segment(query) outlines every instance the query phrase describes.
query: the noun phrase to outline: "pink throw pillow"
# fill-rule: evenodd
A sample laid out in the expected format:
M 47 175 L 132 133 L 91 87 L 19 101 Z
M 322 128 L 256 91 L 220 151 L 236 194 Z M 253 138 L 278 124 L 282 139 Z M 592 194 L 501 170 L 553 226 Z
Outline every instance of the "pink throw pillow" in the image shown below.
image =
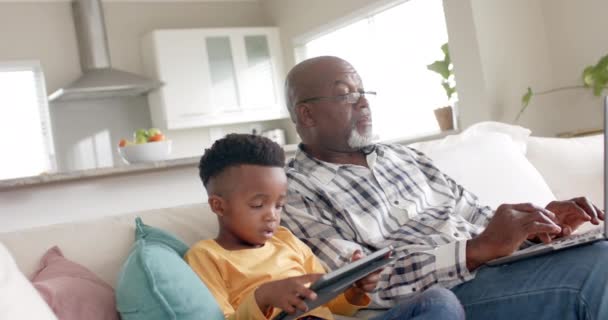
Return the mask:
M 65 258 L 59 248 L 55 246 L 47 251 L 41 260 L 41 267 L 33 276 L 32 283 L 60 320 L 79 320 L 83 319 L 94 320 L 118 320 L 119 316 L 116 309 L 114 289 L 89 270 L 82 266 Z

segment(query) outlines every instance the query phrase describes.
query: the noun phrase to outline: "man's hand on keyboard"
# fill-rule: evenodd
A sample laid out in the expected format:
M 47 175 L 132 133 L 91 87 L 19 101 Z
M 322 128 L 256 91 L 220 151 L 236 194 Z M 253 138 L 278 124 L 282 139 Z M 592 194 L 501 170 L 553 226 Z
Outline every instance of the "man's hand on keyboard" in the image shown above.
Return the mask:
M 498 207 L 485 229 L 480 235 L 468 241 L 466 249 L 467 267 L 470 272 L 478 267 L 488 261 L 511 254 L 518 249 L 525 240 L 537 236 L 545 243 L 551 242 L 551 235 L 561 234 L 561 230 L 553 213 L 541 207 L 535 206 L 526 202 L 525 204 L 504 204 Z
M 590 222 L 595 225 L 599 224 L 600 220 L 604 220 L 605 215 L 603 211 L 591 203 L 587 197 L 578 197 L 569 200 L 561 201 L 551 201 L 546 207 L 546 209 L 554 213 L 558 221 L 558 223 L 562 228 L 562 232 L 558 237 L 568 236 L 575 231 L 585 222 Z

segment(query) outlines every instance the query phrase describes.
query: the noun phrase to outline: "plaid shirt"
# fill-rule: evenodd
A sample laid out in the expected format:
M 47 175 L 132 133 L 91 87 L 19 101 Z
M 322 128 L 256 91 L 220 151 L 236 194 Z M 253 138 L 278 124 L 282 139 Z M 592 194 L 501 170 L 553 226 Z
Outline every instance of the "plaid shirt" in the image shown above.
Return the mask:
M 491 208 L 479 205 L 476 197 L 436 168 L 428 157 L 414 149 L 394 144 L 377 144 L 365 150 L 368 168 L 363 166 L 334 164 L 315 159 L 300 149 L 289 163 L 286 171 L 289 182 L 288 199 L 282 217 L 282 223 L 307 244 L 329 269 L 334 269 L 350 261 L 352 253 L 357 248 L 367 254 L 375 250 L 391 245 L 395 248 L 396 262 L 383 270 L 377 292 L 371 295 L 376 306 L 387 307 L 394 305 L 402 298 L 438 284 L 449 288 L 474 278 L 466 266 L 466 241 L 479 234 L 485 227 L 493 213 Z

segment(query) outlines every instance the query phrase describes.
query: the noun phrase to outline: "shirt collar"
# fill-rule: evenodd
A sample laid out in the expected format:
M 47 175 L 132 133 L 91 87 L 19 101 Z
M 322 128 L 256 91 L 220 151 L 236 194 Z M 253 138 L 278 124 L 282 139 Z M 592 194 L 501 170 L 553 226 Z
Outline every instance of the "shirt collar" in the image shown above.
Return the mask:
M 306 152 L 303 148 L 303 144 L 300 143 L 296 152 L 291 166 L 297 171 L 314 177 L 324 184 L 331 182 L 341 168 L 346 165 L 327 162 L 315 158 Z M 373 167 L 377 157 L 381 155 L 381 152 L 375 143 L 362 149 L 368 161 L 369 168 Z

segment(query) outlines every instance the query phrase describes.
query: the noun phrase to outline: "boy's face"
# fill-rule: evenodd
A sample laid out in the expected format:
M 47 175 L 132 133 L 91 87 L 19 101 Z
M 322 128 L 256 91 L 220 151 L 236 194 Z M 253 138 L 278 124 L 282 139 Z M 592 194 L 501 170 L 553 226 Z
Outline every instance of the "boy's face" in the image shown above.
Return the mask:
M 241 165 L 228 168 L 220 174 L 223 192 L 219 195 L 211 195 L 209 201 L 212 209 L 218 215 L 220 224 L 220 234 L 217 239 L 218 243 L 227 249 L 239 249 L 263 246 L 273 235 L 280 223 L 280 216 L 285 200 L 287 188 L 287 180 L 283 168 L 252 165 Z

